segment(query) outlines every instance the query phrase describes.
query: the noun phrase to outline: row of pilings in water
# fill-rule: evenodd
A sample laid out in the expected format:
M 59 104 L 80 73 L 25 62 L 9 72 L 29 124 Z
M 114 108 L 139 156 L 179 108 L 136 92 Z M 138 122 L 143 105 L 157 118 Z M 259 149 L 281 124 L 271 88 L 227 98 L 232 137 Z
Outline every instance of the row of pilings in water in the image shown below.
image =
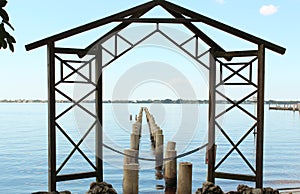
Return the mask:
M 145 112 L 147 122 L 149 129 L 150 139 L 153 149 L 154 147 L 155 159 L 152 160 L 155 162 L 156 176 L 158 178 L 164 178 L 165 182 L 165 193 L 175 193 L 177 189 L 177 194 L 182 194 L 191 193 L 192 189 L 192 164 L 188 162 L 181 162 L 179 165 L 178 176 L 177 180 L 177 159 L 176 142 L 167 142 L 166 148 L 164 153 L 164 136 L 163 131 L 157 124 L 153 115 L 149 111 L 147 107 L 141 107 L 139 112 L 135 118 L 135 122 L 132 126 L 132 131 L 130 135 L 130 149 L 124 150 L 123 190 L 123 194 L 137 194 L 139 190 L 139 160 L 144 158 L 139 158 L 140 139 L 142 134 L 142 124 L 143 112 Z M 132 115 L 130 115 L 130 120 L 132 119 Z

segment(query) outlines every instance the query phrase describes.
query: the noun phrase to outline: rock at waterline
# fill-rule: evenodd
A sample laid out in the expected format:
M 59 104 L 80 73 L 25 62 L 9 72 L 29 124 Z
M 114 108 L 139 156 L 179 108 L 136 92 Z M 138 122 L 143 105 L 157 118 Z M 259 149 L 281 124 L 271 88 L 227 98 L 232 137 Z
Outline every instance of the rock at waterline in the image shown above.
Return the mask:
M 278 190 L 273 189 L 269 187 L 261 189 L 259 188 L 253 188 L 246 185 L 239 185 L 237 188 L 238 193 L 241 194 L 279 194 Z
M 197 189 L 196 194 L 224 194 L 224 193 L 220 187 L 210 182 L 204 182 L 202 186 L 202 188 L 198 188 L 198 191 Z
M 85 194 L 117 194 L 117 193 L 113 187 L 112 186 L 112 185 L 105 182 L 98 182 L 100 183 L 93 182 L 92 184 L 91 182 L 90 188 L 88 192 Z
M 279 194 L 278 190 L 273 189 L 269 187 L 263 189 L 257 188 L 253 188 L 246 185 L 238 185 L 237 190 L 238 191 L 232 191 L 225 193 L 228 194 Z M 210 182 L 204 182 L 202 186 L 202 188 L 198 188 L 198 189 L 196 192 L 196 194 L 224 194 L 224 193 L 219 186 L 217 186 Z

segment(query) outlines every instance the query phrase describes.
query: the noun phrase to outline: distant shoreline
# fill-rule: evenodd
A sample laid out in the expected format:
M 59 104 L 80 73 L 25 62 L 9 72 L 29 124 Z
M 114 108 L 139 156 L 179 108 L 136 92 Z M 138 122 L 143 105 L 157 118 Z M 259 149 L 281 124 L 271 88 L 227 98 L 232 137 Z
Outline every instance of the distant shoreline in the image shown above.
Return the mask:
M 163 100 L 152 100 L 147 100 L 106 100 L 102 102 L 105 103 L 121 103 L 140 104 L 160 103 L 163 104 L 207 104 L 210 102 L 207 100 L 184 100 L 180 99 L 176 100 L 167 99 Z M 46 100 L 28 100 L 24 99 L 12 100 L 8 100 L 4 99 L 6 100 L 0 100 L 0 103 L 48 103 L 48 101 Z M 265 104 L 296 104 L 300 103 L 300 101 L 281 101 L 273 100 L 272 100 L 265 101 Z M 242 103 L 244 104 L 255 104 L 256 102 L 257 101 L 248 100 L 244 102 Z M 57 103 L 72 103 L 72 102 L 65 100 L 56 100 Z M 230 104 L 229 102 L 220 100 L 216 102 L 219 104 Z M 96 101 L 94 100 L 85 100 L 87 101 L 82 101 L 82 103 L 93 103 Z

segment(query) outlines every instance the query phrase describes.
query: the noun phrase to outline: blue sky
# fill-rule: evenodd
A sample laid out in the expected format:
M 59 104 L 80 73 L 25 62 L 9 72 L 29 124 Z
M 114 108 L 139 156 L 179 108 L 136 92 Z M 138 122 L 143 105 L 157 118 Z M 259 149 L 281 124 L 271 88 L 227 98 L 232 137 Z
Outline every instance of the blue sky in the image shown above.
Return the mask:
M 25 45 L 35 41 L 107 16 L 143 3 L 148 1 L 138 0 L 115 0 L 109 1 L 91 0 L 87 2 L 66 0 L 62 1 L 54 0 L 50 1 L 30 0 L 22 1 L 10 0 L 6 8 L 10 16 L 12 25 L 16 28 L 13 34 L 17 41 L 14 54 L 7 50 L 0 50 L 0 64 L 1 68 L 0 75 L 0 99 L 47 99 L 46 47 L 42 47 L 29 52 L 25 52 Z M 300 1 L 268 0 L 251 0 L 246 1 L 236 0 L 173 0 L 172 2 L 247 32 L 284 47 L 288 49 L 285 55 L 280 55 L 268 50 L 266 57 L 266 99 L 289 100 L 300 100 L 300 94 L 299 85 L 300 77 L 300 68 L 298 60 L 298 49 L 300 28 L 297 24 L 300 17 L 299 6 L 300 8 Z M 217 42 L 227 50 L 243 48 L 244 41 L 237 40 L 225 34 L 213 31 L 209 28 L 202 28 Z M 87 37 L 83 35 L 66 40 L 63 44 L 67 45 L 71 44 L 84 47 L 89 44 Z M 134 92 L 147 96 L 146 88 L 139 88 Z M 105 26 L 99 31 L 93 32 L 93 36 L 110 28 Z M 109 73 L 118 75 L 120 72 L 112 69 Z M 106 98 L 109 98 L 112 92 L 111 90 L 107 90 Z M 163 90 L 164 86 L 156 86 L 158 90 Z M 155 11 L 151 14 L 160 15 L 160 11 Z M 108 83 L 107 88 L 114 87 Z M 167 93 L 160 97 L 168 97 Z M 151 85 L 154 87 L 157 82 Z

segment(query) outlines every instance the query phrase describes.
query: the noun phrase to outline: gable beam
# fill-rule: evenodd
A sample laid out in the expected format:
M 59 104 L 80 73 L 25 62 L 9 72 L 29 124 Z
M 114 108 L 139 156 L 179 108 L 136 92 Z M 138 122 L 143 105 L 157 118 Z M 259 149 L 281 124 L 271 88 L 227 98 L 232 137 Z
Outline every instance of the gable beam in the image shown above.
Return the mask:
M 243 39 L 248 41 L 259 45 L 261 44 L 265 45 L 265 47 L 271 50 L 280 54 L 284 54 L 286 50 L 286 49 L 282 47 L 262 39 L 237 29 L 225 24 L 212 19 L 185 8 L 172 3 L 167 1 L 160 1 L 159 5 L 160 4 L 165 7 L 183 15 L 190 17 L 190 18 L 198 20 L 208 25 L 216 28 Z
M 134 22 L 124 22 L 118 25 L 108 32 L 95 41 L 87 47 L 84 49 L 87 51 L 91 50 L 97 43 L 103 41 L 107 40 L 112 37 L 115 33 L 127 27 Z M 138 18 L 145 14 L 146 13 L 154 7 L 155 7 L 156 4 L 152 4 L 154 5 L 148 7 L 142 10 L 139 11 L 141 12 L 138 12 L 132 15 L 129 19 L 134 18 Z M 86 53 L 82 53 L 78 55 L 81 59 Z
M 198 28 L 193 24 L 189 22 L 190 23 L 182 23 L 182 24 L 197 36 L 207 44 L 215 50 L 217 51 L 221 51 L 225 52 L 225 50 L 215 42 Z M 165 9 L 172 15 L 176 18 L 182 19 L 186 19 L 182 14 L 178 13 L 174 11 L 173 11 L 163 4 L 161 6 Z
M 28 51 L 45 45 L 51 42 L 53 42 L 79 34 L 86 31 L 90 30 L 112 22 L 118 19 L 124 18 L 146 9 L 154 6 L 157 5 L 157 2 L 153 1 L 146 3 L 132 8 L 118 13 L 93 22 L 80 26 L 52 36 L 43 39 L 32 43 L 25 46 L 26 50 Z

